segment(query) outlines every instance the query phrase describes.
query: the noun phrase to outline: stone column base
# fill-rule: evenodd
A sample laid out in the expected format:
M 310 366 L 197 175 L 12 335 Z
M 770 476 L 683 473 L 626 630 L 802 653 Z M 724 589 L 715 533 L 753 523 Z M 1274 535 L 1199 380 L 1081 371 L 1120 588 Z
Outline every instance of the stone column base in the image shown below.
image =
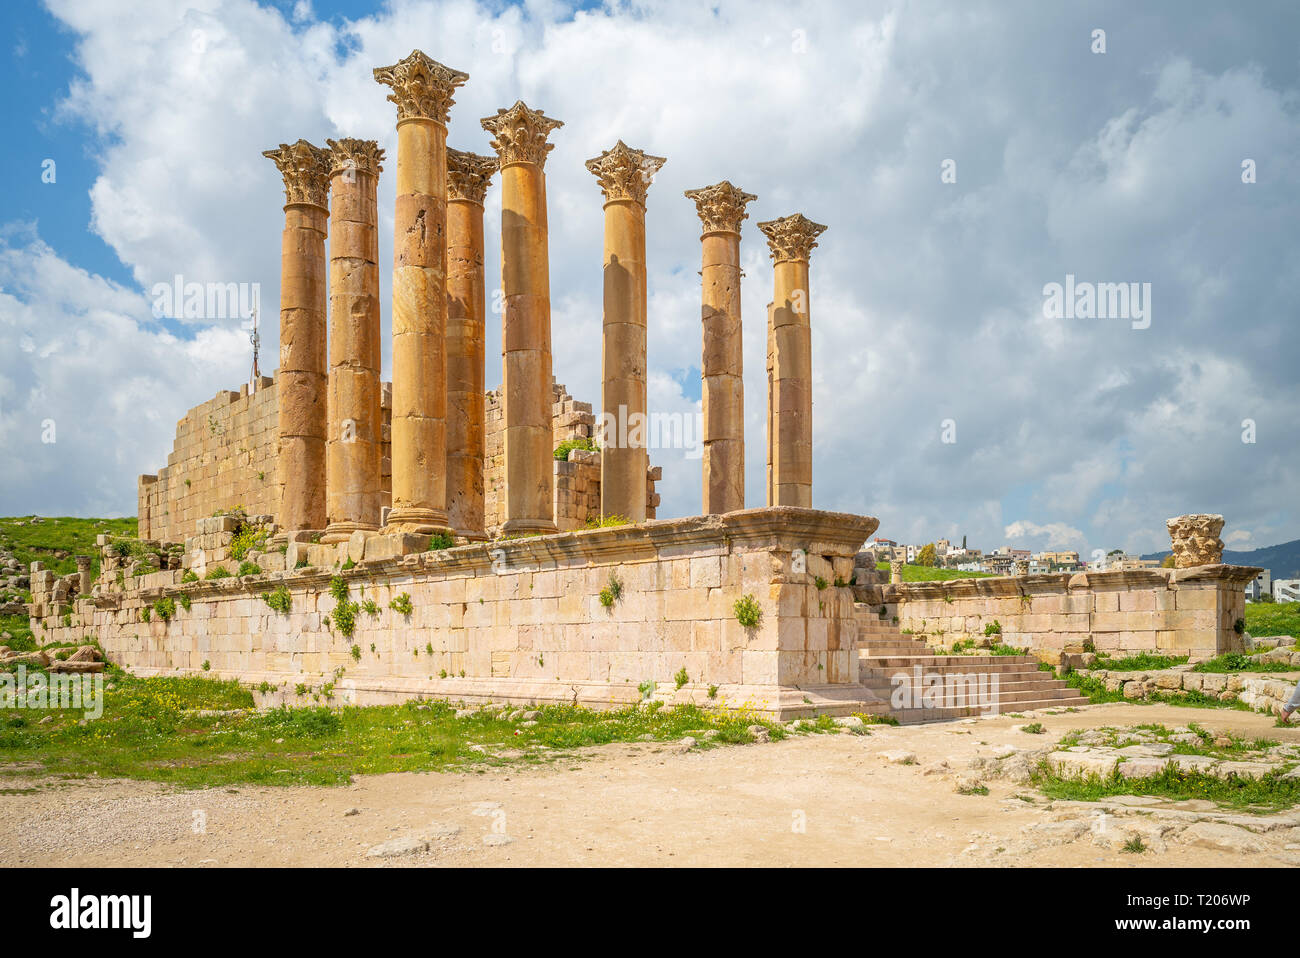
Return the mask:
M 390 511 L 385 518 L 383 529 L 384 533 L 399 532 L 412 533 L 421 535 L 448 534 L 452 532 L 446 513 L 439 510 L 415 508 L 398 508 Z
M 329 523 L 320 540 L 321 544 L 335 544 L 348 541 L 355 531 L 379 532 L 379 526 L 372 524 L 353 522 Z
M 518 519 L 507 519 L 502 527 L 502 534 L 507 536 L 516 535 L 540 535 L 553 534 L 557 532 L 557 526 L 553 521 L 545 520 L 516 518 Z

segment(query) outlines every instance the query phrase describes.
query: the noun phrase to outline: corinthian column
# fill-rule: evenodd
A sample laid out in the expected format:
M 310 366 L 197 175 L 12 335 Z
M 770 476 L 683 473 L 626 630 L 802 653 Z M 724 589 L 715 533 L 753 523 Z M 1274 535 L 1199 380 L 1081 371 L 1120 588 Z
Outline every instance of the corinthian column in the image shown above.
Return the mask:
M 329 432 L 327 446 L 327 495 L 329 524 L 321 541 L 328 543 L 346 540 L 354 530 L 378 530 L 381 507 L 380 317 L 377 226 L 377 182 L 384 154 L 375 141 L 348 138 L 327 141 L 331 149 L 331 178 L 333 230 L 330 249 Z
M 766 236 L 774 263 L 774 298 L 769 308 L 768 365 L 769 398 L 768 421 L 768 506 L 812 506 L 812 438 L 811 339 L 809 297 L 809 257 L 819 235 L 827 228 L 798 214 L 757 224 Z
M 427 533 L 447 531 L 446 478 L 447 359 L 446 236 L 447 166 L 446 125 L 455 90 L 469 78 L 467 74 L 452 70 L 416 50 L 401 62 L 373 70 L 376 81 L 393 89 L 388 98 L 398 110 L 392 325 L 393 370 L 391 432 L 392 504 L 385 526 L 395 531 Z
M 485 453 L 485 336 L 484 197 L 498 165 L 498 159 L 452 149 L 448 151 L 447 393 L 448 397 L 447 441 L 447 504 L 449 524 L 459 537 L 485 539 L 484 463 Z
M 550 132 L 564 124 L 518 102 L 481 121 L 483 128 L 493 135 L 491 145 L 498 155 L 502 181 L 502 284 L 504 295 L 502 392 L 503 396 L 506 517 L 502 527 L 505 535 L 555 532 L 553 496 L 552 369 L 549 288 L 548 235 L 544 162 L 553 145 L 545 141 Z
M 744 404 L 739 242 L 741 222 L 748 217 L 744 206 L 757 198 L 724 181 L 713 186 L 686 191 L 685 196 L 695 201 L 702 224 L 702 365 L 703 447 L 702 468 L 703 490 L 703 514 L 718 514 L 744 509 Z
M 620 139 L 613 148 L 586 162 L 586 168 L 597 177 L 604 197 L 604 230 L 602 380 L 601 511 L 603 516 L 622 516 L 634 522 L 646 521 L 648 455 L 646 445 L 647 285 L 645 255 L 645 201 L 651 179 L 667 160 L 627 147 Z
M 278 433 L 277 480 L 281 496 L 275 521 L 287 531 L 325 528 L 326 520 L 327 352 L 326 344 L 327 274 L 325 244 L 328 228 L 329 153 L 301 139 L 262 154 L 273 160 L 283 176 L 285 196 L 280 293 L 279 364 L 276 378 Z

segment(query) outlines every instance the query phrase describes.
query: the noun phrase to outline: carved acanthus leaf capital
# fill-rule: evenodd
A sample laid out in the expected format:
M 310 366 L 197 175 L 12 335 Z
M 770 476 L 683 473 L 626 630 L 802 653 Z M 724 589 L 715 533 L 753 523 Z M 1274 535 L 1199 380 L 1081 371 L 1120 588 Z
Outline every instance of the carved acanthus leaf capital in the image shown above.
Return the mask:
M 379 147 L 377 141 L 351 138 L 345 138 L 338 140 L 326 140 L 331 150 L 331 173 L 364 172 L 377 176 L 382 170 L 381 162 L 385 157 L 385 151 Z
M 456 89 L 468 80 L 468 74 L 455 70 L 435 61 L 419 50 L 414 50 L 406 58 L 393 65 L 374 69 L 373 74 L 376 81 L 393 89 L 386 99 L 397 105 L 399 120 L 418 118 L 432 119 L 445 125 L 448 121 L 449 111 L 454 102 L 453 96 Z
M 818 245 L 816 238 L 828 228 L 809 220 L 801 214 L 794 214 L 775 220 L 757 223 L 759 229 L 767 236 L 769 248 L 774 262 L 809 261 L 811 250 Z
M 705 233 L 725 231 L 739 233 L 741 222 L 749 216 L 744 206 L 757 199 L 755 195 L 742 191 L 726 180 L 711 186 L 685 191 L 685 196 L 695 202 Z
M 586 168 L 596 176 L 606 201 L 632 200 L 644 208 L 648 189 L 654 176 L 667 160 L 663 157 L 654 156 L 628 146 L 620 139 L 614 147 L 585 162 Z
M 331 159 L 330 151 L 315 146 L 301 138 L 293 144 L 281 144 L 278 149 L 265 151 L 263 155 L 273 160 L 283 176 L 286 205 L 307 204 L 327 208 Z
M 496 156 L 489 157 L 449 148 L 447 152 L 448 200 L 467 200 L 482 204 L 488 187 L 500 163 Z
M 497 152 L 500 166 L 518 162 L 533 163 L 544 166 L 547 155 L 555 146 L 546 141 L 550 132 L 563 126 L 563 122 L 546 116 L 540 111 L 531 110 L 520 100 L 508 109 L 499 109 L 497 115 L 481 119 L 481 126 L 494 136 L 490 144 Z

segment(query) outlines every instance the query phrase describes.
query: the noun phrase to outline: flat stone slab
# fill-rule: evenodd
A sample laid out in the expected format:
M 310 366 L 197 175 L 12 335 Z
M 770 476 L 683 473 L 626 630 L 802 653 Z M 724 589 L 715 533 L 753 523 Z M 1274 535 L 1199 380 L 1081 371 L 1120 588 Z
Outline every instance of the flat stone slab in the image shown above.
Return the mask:
M 392 858 L 418 854 L 428 851 L 429 845 L 427 840 L 413 836 L 407 836 L 389 840 L 389 841 L 373 846 L 366 853 L 366 857 L 377 858 Z
M 1095 775 L 1104 778 L 1110 776 L 1119 764 L 1119 759 L 1114 753 L 1102 752 L 1093 752 L 1079 753 L 1070 751 L 1068 752 L 1054 752 L 1048 755 L 1047 762 L 1056 774 L 1066 777 Z
M 1118 766 L 1118 773 L 1125 779 L 1154 777 L 1162 773 L 1168 763 L 1166 759 L 1148 757 L 1130 758 Z

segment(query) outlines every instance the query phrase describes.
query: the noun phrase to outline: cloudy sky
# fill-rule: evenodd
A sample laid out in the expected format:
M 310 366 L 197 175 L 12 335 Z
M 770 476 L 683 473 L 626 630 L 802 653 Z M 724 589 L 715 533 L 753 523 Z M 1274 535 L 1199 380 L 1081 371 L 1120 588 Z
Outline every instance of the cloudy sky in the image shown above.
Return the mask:
M 812 259 L 815 506 L 880 516 L 880 534 L 909 542 L 967 535 L 974 546 L 1149 550 L 1167 547 L 1164 518 L 1193 510 L 1226 514 L 1225 541 L 1238 550 L 1300 537 L 1295 491 L 1300 415 L 1300 16 L 1293 4 L 957 2 L 657 2 L 653 4 L 398 2 L 373 5 L 277 0 L 50 0 L 5 7 L 0 26 L 7 43 L 0 211 L 0 514 L 134 514 L 136 475 L 162 466 L 183 411 L 247 378 L 251 353 L 240 321 L 155 319 L 150 289 L 180 273 L 188 282 L 259 283 L 267 322 L 262 356 L 274 365 L 282 197 L 280 176 L 260 152 L 285 141 L 350 136 L 378 139 L 391 156 L 379 193 L 386 354 L 396 113 L 370 72 L 418 48 L 471 76 L 451 112 L 450 146 L 489 153 L 478 119 L 520 98 L 564 122 L 548 163 L 555 374 L 579 399 L 599 398 L 602 217 L 599 187 L 581 163 L 620 139 L 669 159 L 648 194 L 650 407 L 688 413 L 699 401 L 699 223 L 683 190 L 727 179 L 758 196 L 743 234 L 748 506 L 763 505 L 764 327 L 772 268 L 756 222 L 798 211 L 829 227 Z M 1148 320 L 1047 316 L 1044 286 L 1075 282 L 1151 284 Z M 699 512 L 699 461 L 663 449 L 662 516 Z M 497 284 L 499 196 L 488 198 L 489 290 Z M 499 382 L 499 316 L 489 316 L 489 387 Z

